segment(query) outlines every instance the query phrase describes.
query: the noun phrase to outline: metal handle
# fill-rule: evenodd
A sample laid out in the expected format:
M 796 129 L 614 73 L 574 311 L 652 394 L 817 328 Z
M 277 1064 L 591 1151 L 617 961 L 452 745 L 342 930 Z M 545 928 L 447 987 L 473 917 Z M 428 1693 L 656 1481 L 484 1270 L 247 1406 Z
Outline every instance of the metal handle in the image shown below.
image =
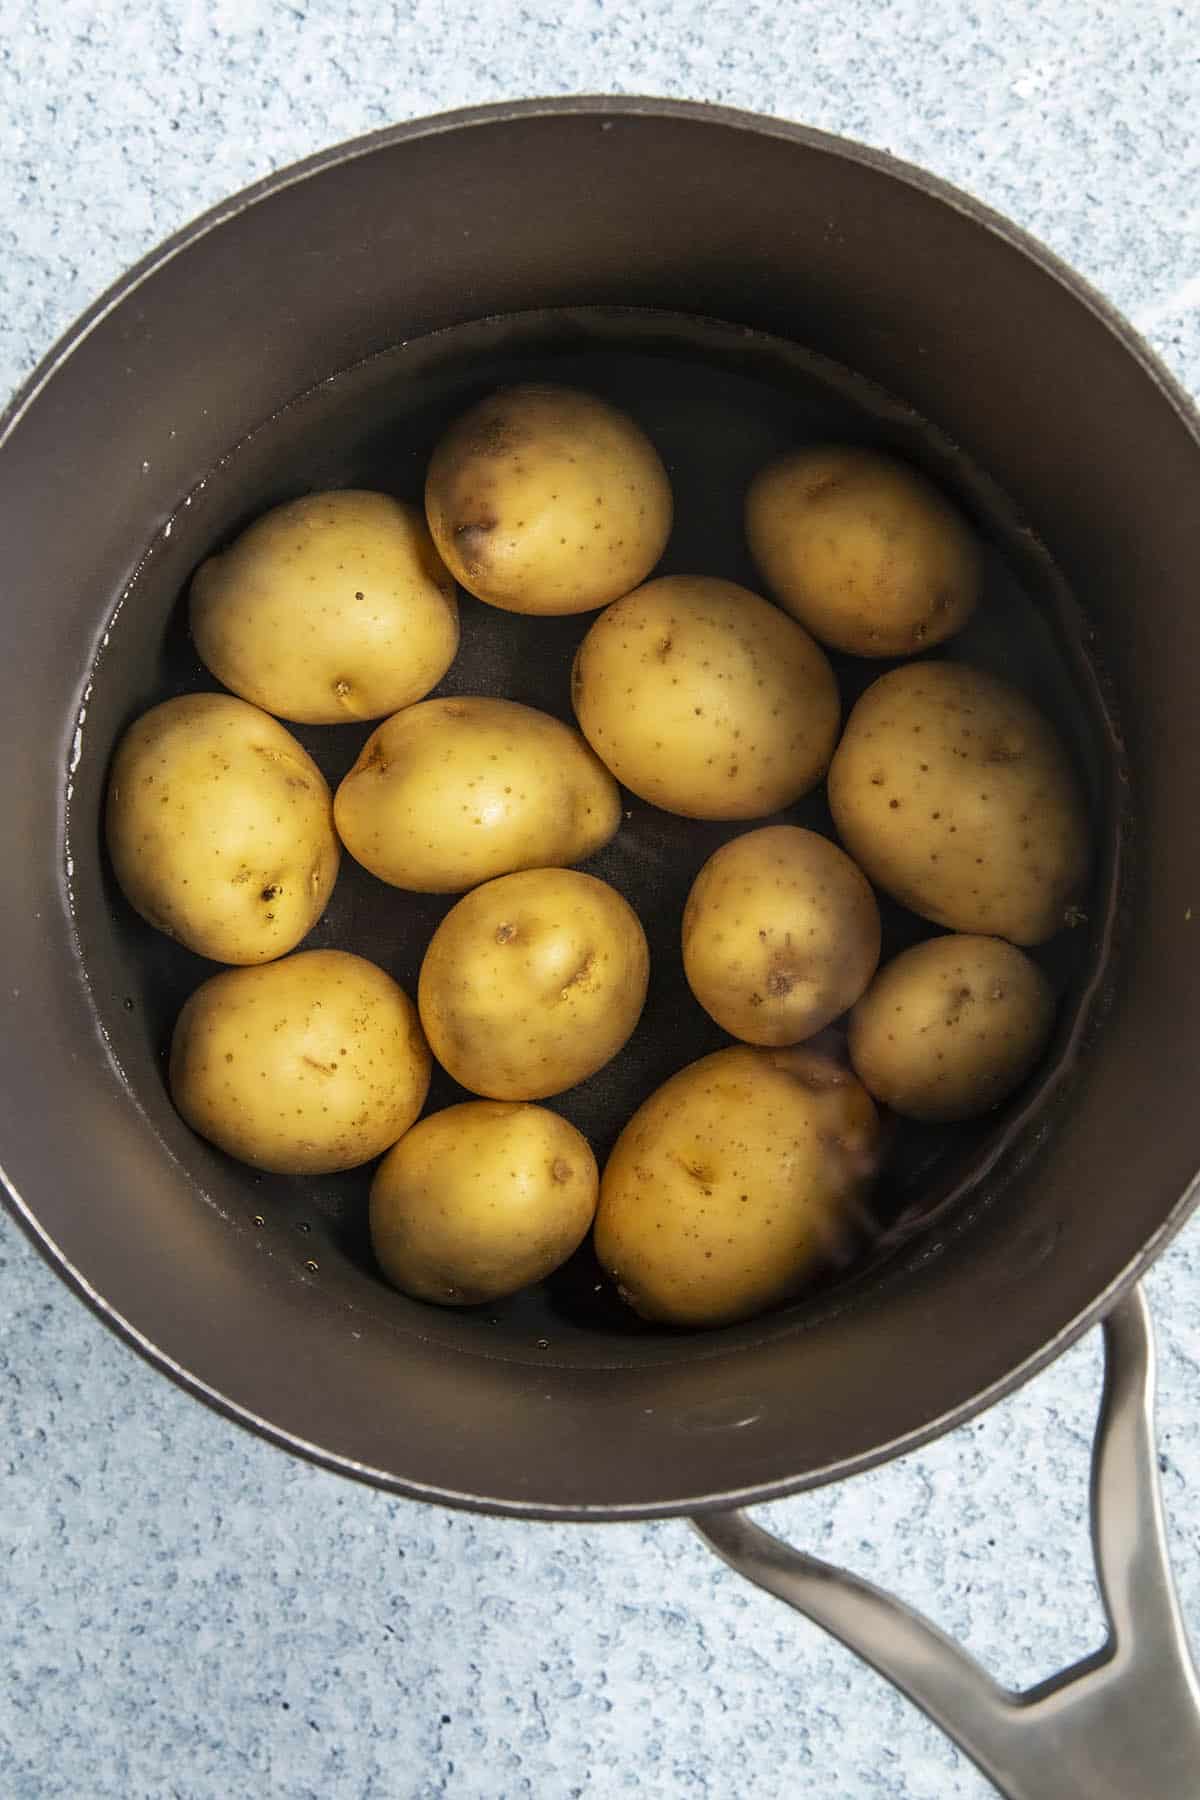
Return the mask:
M 734 1570 L 791 1605 L 842 1641 L 922 1708 L 975 1762 L 1009 1800 L 1196 1800 L 1200 1795 L 1200 1689 L 1170 1571 L 1153 1428 L 1154 1351 L 1149 1309 L 1141 1289 L 1134 1288 L 1114 1306 L 1105 1321 L 1105 1378 L 1092 1463 L 1091 1516 L 1098 1580 L 1109 1630 L 1103 1649 L 1025 1693 L 1006 1690 L 932 1623 L 885 1592 L 785 1544 L 736 1510 L 692 1521 L 701 1538 Z

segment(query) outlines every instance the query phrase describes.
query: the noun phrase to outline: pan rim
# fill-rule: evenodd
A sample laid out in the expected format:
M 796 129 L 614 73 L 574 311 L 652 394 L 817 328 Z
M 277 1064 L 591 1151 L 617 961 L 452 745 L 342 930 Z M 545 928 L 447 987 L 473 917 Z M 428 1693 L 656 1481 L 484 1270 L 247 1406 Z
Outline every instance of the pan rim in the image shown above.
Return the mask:
M 736 1489 L 703 1493 L 668 1502 L 587 1503 L 561 1504 L 484 1496 L 411 1480 L 338 1454 L 290 1432 L 226 1396 L 184 1366 L 143 1333 L 88 1282 L 51 1235 L 45 1231 L 1 1164 L 0 1191 L 8 1211 L 46 1262 L 91 1312 L 148 1364 L 215 1413 L 313 1466 L 407 1499 L 490 1516 L 560 1523 L 632 1522 L 685 1517 L 767 1503 L 847 1480 L 919 1449 L 971 1420 L 1025 1385 L 1102 1320 L 1111 1307 L 1139 1281 L 1200 1203 L 1200 1172 L 1193 1178 L 1159 1229 L 1097 1297 L 1036 1352 L 968 1400 L 872 1449 L 798 1476 L 786 1476 Z
M 408 141 L 527 118 L 581 116 L 614 121 L 618 118 L 672 117 L 787 141 L 870 168 L 927 195 L 974 222 L 1026 256 L 1080 301 L 1134 358 L 1200 445 L 1200 409 L 1131 322 L 1091 283 L 1038 238 L 956 185 L 906 160 L 853 139 L 773 116 L 712 103 L 652 96 L 586 94 L 523 99 L 445 110 L 350 138 L 276 170 L 207 209 L 156 245 L 105 289 L 50 347 L 0 411 L 0 449 L 55 373 L 100 322 L 178 255 L 261 201 L 340 164 L 355 161 Z
M 1200 449 L 1200 411 L 1131 323 L 1088 282 L 1032 235 L 949 183 L 910 163 L 847 138 L 777 118 L 700 102 L 641 96 L 582 95 L 508 101 L 440 113 L 395 125 L 334 145 L 268 175 L 204 212 L 142 257 L 87 308 L 38 363 L 0 415 L 0 450 L 53 378 L 96 327 L 175 257 L 254 205 L 329 169 L 417 139 L 537 117 L 674 118 L 783 140 L 875 170 L 949 207 L 1020 253 L 1082 304 L 1132 358 Z M 1141 1250 L 1093 1300 L 1041 1347 L 980 1392 L 884 1444 L 798 1476 L 777 1478 L 740 1490 L 704 1493 L 672 1501 L 589 1504 L 496 1499 L 420 1483 L 333 1453 L 274 1424 L 210 1386 L 152 1341 L 98 1292 L 39 1222 L 34 1209 L 0 1166 L 0 1184 L 8 1209 L 52 1268 L 107 1326 L 186 1392 L 280 1448 L 337 1474 L 416 1500 L 515 1518 L 584 1522 L 665 1518 L 769 1501 L 858 1474 L 920 1447 L 974 1417 L 1038 1373 L 1089 1329 L 1145 1271 L 1200 1202 L 1199 1169 Z

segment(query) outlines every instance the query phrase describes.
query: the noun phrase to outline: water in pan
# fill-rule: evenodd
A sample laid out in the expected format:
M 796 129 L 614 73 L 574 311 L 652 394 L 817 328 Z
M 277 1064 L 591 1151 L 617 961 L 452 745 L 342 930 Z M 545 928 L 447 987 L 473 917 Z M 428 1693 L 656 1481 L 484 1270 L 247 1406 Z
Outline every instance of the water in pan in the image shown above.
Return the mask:
M 488 320 L 409 343 L 335 376 L 281 410 L 204 478 L 150 549 L 106 636 L 90 691 L 86 757 L 71 809 L 70 844 L 81 890 L 91 869 L 105 904 L 78 907 L 81 948 L 107 1039 L 130 1086 L 173 1153 L 196 1173 L 197 1189 L 296 1279 L 320 1284 L 324 1297 L 466 1349 L 594 1362 L 632 1350 L 678 1353 L 679 1337 L 642 1326 L 615 1298 L 586 1247 L 551 1281 L 498 1307 L 458 1314 L 409 1302 L 385 1287 L 372 1262 L 366 1228 L 367 1170 L 315 1181 L 256 1175 L 197 1142 L 171 1111 L 163 1080 L 170 1030 L 181 1002 L 214 968 L 147 928 L 125 905 L 105 868 L 96 825 L 104 763 L 122 727 L 147 706 L 174 693 L 214 686 L 187 638 L 184 591 L 191 568 L 267 507 L 307 491 L 354 484 L 419 501 L 428 454 L 450 418 L 494 386 L 539 378 L 586 386 L 629 410 L 653 438 L 672 476 L 677 520 L 660 572 L 715 574 L 756 587 L 741 528 L 742 499 L 753 472 L 783 447 L 833 439 L 890 446 L 914 459 L 959 496 L 988 544 L 986 601 L 951 653 L 1016 680 L 1054 717 L 1075 749 L 1099 819 L 1107 813 L 1103 718 L 1080 647 L 1072 606 L 1050 566 L 984 476 L 924 422 L 865 382 L 793 346 L 727 325 L 660 314 L 591 310 Z M 628 797 L 618 838 L 586 866 L 622 891 L 645 921 L 653 968 L 645 1016 L 629 1046 L 593 1078 L 550 1102 L 588 1135 L 601 1162 L 629 1114 L 668 1074 L 730 1041 L 692 998 L 681 969 L 677 926 L 691 880 L 715 846 L 747 827 L 681 820 Z M 935 1213 L 941 1230 L 963 1221 L 963 1195 L 987 1199 L 1018 1135 L 1025 1146 L 1031 1090 L 982 1125 L 897 1129 L 875 1198 L 875 1231 L 855 1267 L 797 1306 L 811 1313 L 845 1303 L 882 1259 Z M 502 613 L 462 596 L 462 651 L 437 692 L 503 694 L 571 720 L 569 677 L 573 651 L 594 616 L 541 620 Z M 454 898 L 411 895 L 383 886 L 347 857 L 331 904 L 307 945 L 348 947 L 380 962 L 413 993 L 423 949 Z M 1057 1061 L 1069 1053 L 1104 935 L 1095 919 L 1037 952 L 1062 995 Z M 370 726 L 296 729 L 333 785 L 351 764 Z M 834 657 L 845 708 L 887 665 Z M 885 904 L 885 958 L 932 929 Z M 822 831 L 831 828 L 822 788 L 785 816 Z M 435 1071 L 430 1110 L 465 1097 L 443 1072 Z M 763 1321 L 734 1330 L 760 1336 L 776 1327 Z

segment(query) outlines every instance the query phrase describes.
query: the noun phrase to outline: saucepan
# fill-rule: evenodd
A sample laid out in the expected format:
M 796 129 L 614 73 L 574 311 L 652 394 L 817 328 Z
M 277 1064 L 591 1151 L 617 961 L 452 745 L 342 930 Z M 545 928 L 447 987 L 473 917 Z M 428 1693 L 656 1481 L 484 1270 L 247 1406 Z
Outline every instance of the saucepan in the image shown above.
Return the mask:
M 165 244 L 91 309 L 15 398 L 0 432 L 0 541 L 9 650 L 0 669 L 4 737 L 0 1145 L 13 1210 L 59 1272 L 112 1327 L 185 1388 L 271 1440 L 345 1474 L 421 1499 L 539 1519 L 687 1516 L 725 1561 L 839 1635 L 928 1710 L 1009 1796 L 1172 1799 L 1200 1790 L 1200 1697 L 1167 1567 L 1150 1416 L 1153 1350 L 1138 1278 L 1192 1208 L 1200 1146 L 1194 1083 L 1200 1060 L 1200 713 L 1194 697 L 1200 664 L 1200 421 L 1131 329 L 1045 250 L 965 196 L 887 156 L 777 121 L 650 99 L 515 103 L 411 124 L 331 150 L 251 188 Z M 416 497 L 431 442 L 454 411 L 504 378 L 552 374 L 600 389 L 634 410 L 672 468 L 680 523 L 664 566 L 750 581 L 738 520 L 745 481 L 764 454 L 809 433 L 900 447 L 954 490 L 989 544 L 989 601 L 961 656 L 1020 674 L 1068 734 L 1088 783 L 1099 851 L 1086 915 L 1049 956 L 1061 997 L 1058 1036 L 1036 1082 L 983 1126 L 901 1143 L 867 1250 L 836 1280 L 760 1320 L 709 1333 L 639 1329 L 583 1257 L 525 1299 L 456 1313 L 407 1300 L 381 1283 L 365 1242 L 361 1174 L 318 1183 L 254 1175 L 194 1138 L 169 1106 L 162 1059 L 175 1009 L 211 968 L 139 923 L 114 889 L 98 826 L 107 764 L 122 727 L 152 700 L 205 683 L 177 604 L 196 562 L 267 504 L 314 487 L 362 484 Z M 1101 1653 L 1032 1694 L 1011 1695 L 899 1603 L 769 1537 L 741 1508 L 860 1471 L 960 1424 L 1103 1320 L 1108 1367 L 1093 1481 L 1095 1541 L 1111 1636 Z M 718 1041 L 680 977 L 673 919 L 707 845 L 689 825 L 631 802 L 608 872 L 643 904 L 657 970 L 643 1026 L 614 1070 L 561 1100 L 603 1154 L 637 1097 Z M 503 691 L 570 716 L 565 674 L 582 620 L 517 621 L 465 602 L 468 648 L 448 691 Z M 313 942 L 350 944 L 410 981 L 437 911 L 348 869 Z M 366 733 L 335 727 L 319 753 L 336 776 Z

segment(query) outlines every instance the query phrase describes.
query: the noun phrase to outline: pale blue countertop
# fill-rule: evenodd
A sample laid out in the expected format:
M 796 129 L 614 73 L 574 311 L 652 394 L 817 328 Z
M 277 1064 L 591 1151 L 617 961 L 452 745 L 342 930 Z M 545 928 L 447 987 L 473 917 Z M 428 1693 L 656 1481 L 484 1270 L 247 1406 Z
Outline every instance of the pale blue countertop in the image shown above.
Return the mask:
M 400 1502 L 293 1461 L 183 1397 L 77 1305 L 6 1220 L 0 1223 L 2 1679 L 0 1797 L 96 1800 L 323 1800 L 606 1796 L 963 1800 L 992 1790 L 913 1709 L 809 1625 L 717 1568 L 683 1523 L 593 1528 L 507 1523 Z M 14 387 L 89 300 L 158 239 L 245 182 L 335 140 L 427 111 L 528 93 L 612 91 L 677 94 L 765 110 L 859 137 L 932 168 L 1030 227 L 1126 310 L 1193 392 L 1200 390 L 1200 59 L 1191 9 L 1162 0 L 946 0 L 608 5 L 601 0 L 503 0 L 484 6 L 283 0 L 0 0 L 0 390 Z M 1100 1357 L 1090 1341 L 981 1421 L 886 1470 L 767 1510 L 776 1529 L 898 1589 L 962 1639 L 1001 1677 L 1025 1684 L 1092 1647 L 1101 1631 L 1085 1536 L 1086 1468 Z M 1200 1440 L 1193 1423 L 1200 1364 L 1200 1225 L 1191 1225 L 1150 1279 L 1163 1359 L 1159 1431 L 1176 1559 L 1187 1617 L 1200 1631 Z

